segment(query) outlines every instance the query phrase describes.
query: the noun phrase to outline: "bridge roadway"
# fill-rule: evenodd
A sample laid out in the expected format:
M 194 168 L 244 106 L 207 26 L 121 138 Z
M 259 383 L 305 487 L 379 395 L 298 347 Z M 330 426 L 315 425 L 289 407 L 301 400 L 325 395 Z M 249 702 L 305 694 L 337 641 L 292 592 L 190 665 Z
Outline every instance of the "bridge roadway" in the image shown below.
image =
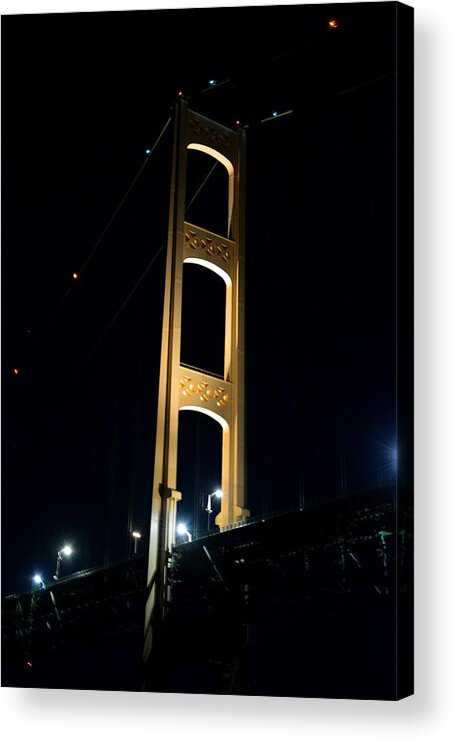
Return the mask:
M 384 488 L 297 511 L 254 520 L 175 548 L 171 573 L 171 603 L 168 615 L 165 652 L 166 664 L 153 688 L 170 692 L 186 692 L 266 695 L 331 696 L 344 687 L 348 698 L 394 698 L 397 636 L 412 608 L 412 512 L 405 500 L 405 493 L 401 493 L 398 507 L 395 488 Z M 403 653 L 411 653 L 412 638 L 401 643 Z
M 168 666 L 162 678 L 160 691 L 249 693 L 255 687 L 248 647 L 263 646 L 262 631 L 266 624 L 278 633 L 292 621 L 312 622 L 314 616 L 361 607 L 375 611 L 378 606 L 391 606 L 396 594 L 406 594 L 412 571 L 411 510 L 401 503 L 397 508 L 395 489 L 386 488 L 267 518 L 256 518 L 177 546 L 173 549 L 170 574 L 171 592 L 165 635 Z M 52 655 L 69 655 L 104 648 L 133 645 L 139 662 L 146 591 L 146 559 L 142 557 L 101 568 L 84 570 L 29 593 L 5 597 L 2 602 L 3 678 L 14 677 L 12 684 L 28 684 L 17 679 L 18 668 L 22 674 Z M 74 684 L 54 687 L 101 687 L 92 673 L 85 686 L 81 680 Z

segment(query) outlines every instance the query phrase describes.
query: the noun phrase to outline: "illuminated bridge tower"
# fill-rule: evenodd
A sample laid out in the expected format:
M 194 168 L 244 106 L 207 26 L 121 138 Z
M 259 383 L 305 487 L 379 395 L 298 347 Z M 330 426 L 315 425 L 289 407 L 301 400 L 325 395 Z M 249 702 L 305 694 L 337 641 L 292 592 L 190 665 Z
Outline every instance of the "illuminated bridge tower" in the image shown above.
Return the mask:
M 221 511 L 215 521 L 221 529 L 246 517 L 244 455 L 244 174 L 245 132 L 231 130 L 188 109 L 185 101 L 181 100 L 176 104 L 163 323 L 152 507 L 148 572 L 148 582 L 151 588 L 146 610 L 146 631 L 145 654 L 146 659 L 152 646 L 158 642 L 167 588 L 166 572 L 169 551 L 175 541 L 176 509 L 182 494 L 177 492 L 177 455 L 179 412 L 190 410 L 208 415 L 217 421 L 222 429 Z M 180 358 L 181 341 L 183 270 L 184 263 L 194 263 L 216 273 L 224 279 L 226 285 L 224 373 L 222 378 L 183 365 Z M 228 239 L 185 221 L 187 153 L 189 149 L 205 153 L 223 165 L 228 172 L 228 192 L 226 210 Z

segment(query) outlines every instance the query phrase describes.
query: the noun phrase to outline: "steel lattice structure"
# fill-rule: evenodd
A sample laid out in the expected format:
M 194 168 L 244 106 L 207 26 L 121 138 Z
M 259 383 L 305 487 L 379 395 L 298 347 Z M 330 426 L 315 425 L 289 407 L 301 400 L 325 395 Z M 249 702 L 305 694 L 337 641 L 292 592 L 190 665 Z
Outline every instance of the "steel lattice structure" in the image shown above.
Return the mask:
M 305 509 L 265 518 L 249 519 L 219 533 L 209 534 L 190 543 L 177 544 L 170 555 L 170 601 L 167 606 L 163 646 L 164 668 L 160 667 L 158 688 L 154 668 L 145 666 L 145 690 L 150 682 L 155 689 L 193 692 L 189 680 L 187 688 L 181 677 L 183 665 L 192 673 L 196 666 L 208 672 L 210 688 L 222 693 L 248 693 L 254 668 L 251 652 L 255 633 L 273 626 L 273 633 L 284 631 L 289 624 L 304 628 L 320 617 L 335 615 L 392 615 L 401 601 L 409 605 L 412 600 L 412 509 L 403 496 L 397 507 L 397 492 L 390 488 L 341 499 Z M 6 597 L 2 602 L 3 668 L 52 655 L 75 653 L 83 649 L 118 645 L 130 641 L 141 641 L 147 589 L 145 557 L 103 568 L 87 570 L 26 594 Z

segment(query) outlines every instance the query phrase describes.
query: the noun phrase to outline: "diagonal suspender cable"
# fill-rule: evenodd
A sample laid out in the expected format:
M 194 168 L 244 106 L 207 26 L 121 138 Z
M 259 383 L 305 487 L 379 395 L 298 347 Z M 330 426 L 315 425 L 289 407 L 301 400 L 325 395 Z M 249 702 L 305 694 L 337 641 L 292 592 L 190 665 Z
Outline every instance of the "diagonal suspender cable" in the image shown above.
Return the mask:
M 101 241 L 104 237 L 129 195 L 134 186 L 144 169 L 150 158 L 150 154 L 148 154 L 139 170 L 127 190 L 111 217 L 103 231 L 96 242 L 92 250 L 81 267 L 80 272 L 81 274 L 93 256 Z M 157 138 L 150 152 L 153 153 L 160 141 L 171 121 L 171 117 L 169 117 Z
M 76 374 L 83 368 L 90 359 L 99 345 L 107 334 L 114 323 L 127 304 L 142 282 L 157 258 L 164 248 L 164 242 L 159 248 L 139 278 L 114 316 L 106 327 L 89 354 L 76 370 Z
M 89 354 L 85 359 L 77 368 L 75 372 L 77 374 L 86 364 L 90 359 L 98 346 L 102 341 L 120 314 L 126 306 L 148 273 L 155 261 L 163 250 L 165 246 L 163 242 L 155 254 L 122 304 L 101 335 L 96 342 Z M 187 207 L 186 212 L 195 200 L 206 184 L 212 174 L 218 163 L 216 161 L 215 163 L 197 190 Z
M 202 190 L 210 177 L 214 171 L 218 164 L 216 160 L 214 164 L 194 195 L 189 203 L 186 208 L 186 212 L 187 212 Z
M 155 150 L 168 127 L 171 121 L 171 117 L 169 117 L 160 132 L 154 144 L 151 148 L 144 161 L 129 186 L 113 213 L 81 267 L 78 273 L 81 275 L 94 255 L 99 246 L 131 192 L 147 164 L 151 155 Z M 75 284 L 73 283 L 66 292 L 58 308 L 59 310 L 70 294 L 73 289 Z

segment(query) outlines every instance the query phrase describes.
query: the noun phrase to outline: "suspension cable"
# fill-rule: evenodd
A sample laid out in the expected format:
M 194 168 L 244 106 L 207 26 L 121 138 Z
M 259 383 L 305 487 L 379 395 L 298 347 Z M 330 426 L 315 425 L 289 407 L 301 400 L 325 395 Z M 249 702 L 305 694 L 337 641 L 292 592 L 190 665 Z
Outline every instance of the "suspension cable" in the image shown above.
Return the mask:
M 124 204 L 146 166 L 152 153 L 154 152 L 168 127 L 171 121 L 170 116 L 165 123 L 154 144 L 147 152 L 146 158 L 139 169 L 110 218 L 81 267 L 78 273 L 80 277 L 84 271 L 96 252 L 99 246 Z M 72 283 L 68 289 L 56 310 L 56 315 L 65 302 L 76 284 Z

